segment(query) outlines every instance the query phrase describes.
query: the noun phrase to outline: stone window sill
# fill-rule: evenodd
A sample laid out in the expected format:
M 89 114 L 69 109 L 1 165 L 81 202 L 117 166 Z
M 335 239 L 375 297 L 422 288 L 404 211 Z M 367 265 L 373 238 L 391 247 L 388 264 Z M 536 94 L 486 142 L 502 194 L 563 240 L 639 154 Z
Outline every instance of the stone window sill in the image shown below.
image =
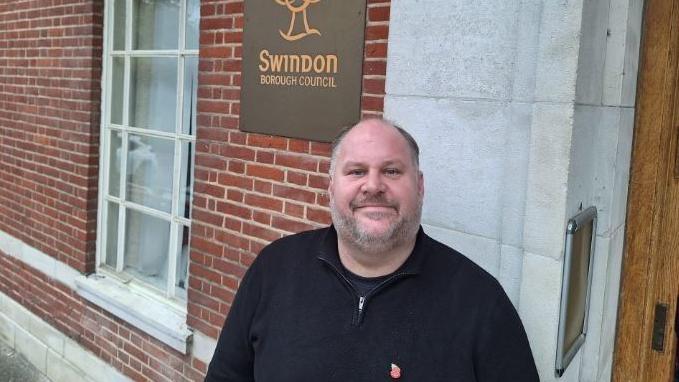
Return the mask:
M 104 274 L 93 274 L 88 276 L 81 276 L 75 279 L 77 293 L 85 299 L 134 326 L 183 354 L 187 354 L 189 342 L 193 334 L 186 324 L 187 312 L 157 298 L 154 298 L 136 290 L 132 287 Z

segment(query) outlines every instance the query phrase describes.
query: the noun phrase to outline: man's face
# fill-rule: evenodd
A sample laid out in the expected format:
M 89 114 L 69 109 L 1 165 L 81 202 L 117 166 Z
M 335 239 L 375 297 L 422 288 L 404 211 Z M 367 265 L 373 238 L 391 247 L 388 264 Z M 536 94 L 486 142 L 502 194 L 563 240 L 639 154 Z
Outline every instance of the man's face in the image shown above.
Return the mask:
M 411 152 L 405 139 L 396 129 L 380 121 L 373 120 L 363 122 L 348 133 L 341 142 L 329 184 L 330 206 L 333 223 L 341 237 L 362 249 L 368 251 L 380 251 L 390 249 L 414 237 L 419 227 L 424 189 L 422 175 L 413 163 Z

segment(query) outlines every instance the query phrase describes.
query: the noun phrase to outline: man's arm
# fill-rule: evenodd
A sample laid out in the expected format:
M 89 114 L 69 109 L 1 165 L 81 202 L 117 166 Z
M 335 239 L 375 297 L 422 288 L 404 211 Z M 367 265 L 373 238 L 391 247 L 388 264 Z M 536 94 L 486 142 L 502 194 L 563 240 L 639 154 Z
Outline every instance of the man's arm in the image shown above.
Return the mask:
M 485 321 L 477 340 L 477 350 L 474 358 L 477 381 L 482 382 L 508 381 L 527 382 L 539 382 L 539 378 L 528 340 L 524 328 L 516 311 L 508 297 L 501 291 Z
M 244 277 L 242 281 L 222 330 L 212 359 L 209 365 L 205 382 L 249 382 L 254 381 L 253 365 L 254 361 L 254 351 L 252 346 L 250 329 L 260 296 L 260 281 L 257 275 L 256 260 Z

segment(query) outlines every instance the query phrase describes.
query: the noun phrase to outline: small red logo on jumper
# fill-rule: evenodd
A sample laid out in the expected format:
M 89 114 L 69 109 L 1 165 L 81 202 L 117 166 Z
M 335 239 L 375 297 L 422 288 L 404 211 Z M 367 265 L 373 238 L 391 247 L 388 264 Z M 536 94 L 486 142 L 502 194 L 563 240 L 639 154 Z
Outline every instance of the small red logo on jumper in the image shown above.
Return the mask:
M 390 375 L 392 378 L 393 379 L 399 379 L 401 376 L 401 370 L 399 366 L 395 364 L 392 363 L 391 366 Z

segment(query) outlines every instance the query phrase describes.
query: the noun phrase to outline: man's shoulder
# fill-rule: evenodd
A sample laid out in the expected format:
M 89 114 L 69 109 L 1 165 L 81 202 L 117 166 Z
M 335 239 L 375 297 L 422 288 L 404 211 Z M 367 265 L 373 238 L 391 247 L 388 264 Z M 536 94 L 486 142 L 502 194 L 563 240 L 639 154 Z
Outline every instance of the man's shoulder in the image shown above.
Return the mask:
M 279 265 L 282 263 L 289 263 L 304 260 L 309 257 L 315 257 L 326 237 L 329 227 L 324 228 L 309 230 L 285 236 L 274 241 L 264 247 L 257 256 L 256 262 L 268 264 L 275 263 Z
M 324 227 L 322 228 L 314 229 L 288 235 L 273 241 L 262 250 L 262 253 L 269 251 L 285 248 L 293 248 L 297 247 L 301 248 L 306 247 L 318 247 L 327 234 L 329 227 Z

